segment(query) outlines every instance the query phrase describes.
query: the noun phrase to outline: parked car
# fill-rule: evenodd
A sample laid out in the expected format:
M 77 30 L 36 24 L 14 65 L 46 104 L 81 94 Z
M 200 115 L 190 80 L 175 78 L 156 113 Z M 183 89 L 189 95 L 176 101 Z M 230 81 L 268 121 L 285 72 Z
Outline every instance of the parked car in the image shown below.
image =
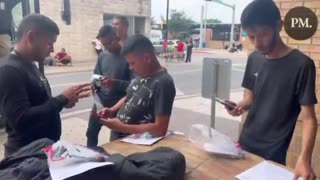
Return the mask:
M 163 41 L 157 41 L 153 42 L 153 45 L 155 49 L 156 53 L 157 57 L 158 56 L 162 53 L 164 52 Z

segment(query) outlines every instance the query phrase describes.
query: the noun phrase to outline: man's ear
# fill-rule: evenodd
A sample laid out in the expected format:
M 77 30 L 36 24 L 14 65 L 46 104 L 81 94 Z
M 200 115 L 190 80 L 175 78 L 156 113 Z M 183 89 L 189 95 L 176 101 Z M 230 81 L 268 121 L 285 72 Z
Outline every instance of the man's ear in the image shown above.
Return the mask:
M 29 43 L 32 44 L 35 40 L 36 36 L 35 38 L 35 33 L 31 31 L 27 32 L 27 33 L 26 37 Z
M 151 55 L 148 53 L 144 53 L 143 57 L 146 63 L 150 64 L 151 62 Z
M 284 23 L 282 20 L 279 20 L 277 23 L 277 31 L 280 32 L 282 31 Z

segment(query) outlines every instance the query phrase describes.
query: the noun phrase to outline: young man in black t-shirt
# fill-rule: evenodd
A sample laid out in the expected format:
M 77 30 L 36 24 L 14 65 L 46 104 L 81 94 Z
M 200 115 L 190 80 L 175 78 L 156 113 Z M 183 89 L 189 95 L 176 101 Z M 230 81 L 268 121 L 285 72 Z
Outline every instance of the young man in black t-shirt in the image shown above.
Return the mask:
M 315 66 L 312 60 L 298 50 L 288 47 L 281 39 L 280 35 L 283 25 L 279 10 L 276 6 L 273 1 L 261 1 L 255 0 L 246 7 L 243 12 L 241 18 L 241 23 L 244 30 L 248 33 L 248 37 L 254 45 L 257 50 L 249 56 L 242 85 L 245 89 L 245 95 L 244 99 L 236 104 L 236 108 L 228 111 L 231 115 L 237 116 L 241 115 L 244 111 L 249 110 L 248 116 L 241 133 L 239 141 L 243 149 L 267 159 L 283 164 L 285 164 L 287 151 L 291 140 L 299 113 L 302 112 L 303 116 L 303 134 L 302 151 L 298 159 L 295 170 L 295 174 L 296 178 L 301 177 L 305 179 L 314 179 L 315 177 L 311 164 L 312 153 L 315 141 L 317 128 L 317 123 L 314 106 L 317 102 L 315 91 Z
M 127 90 L 127 95 L 111 108 L 106 108 L 98 114 L 102 116 L 101 123 L 112 129 L 111 140 L 115 140 L 130 134 L 138 134 L 147 132 L 155 136 L 164 136 L 167 131 L 171 114 L 174 98 L 176 93 L 174 83 L 172 78 L 168 73 L 166 69 L 161 66 L 157 59 L 154 48 L 149 39 L 142 35 L 134 35 L 127 40 L 122 50 L 122 54 L 126 56 L 131 70 L 135 73 L 136 78 L 132 80 Z M 110 119 L 110 115 L 117 113 L 116 118 Z

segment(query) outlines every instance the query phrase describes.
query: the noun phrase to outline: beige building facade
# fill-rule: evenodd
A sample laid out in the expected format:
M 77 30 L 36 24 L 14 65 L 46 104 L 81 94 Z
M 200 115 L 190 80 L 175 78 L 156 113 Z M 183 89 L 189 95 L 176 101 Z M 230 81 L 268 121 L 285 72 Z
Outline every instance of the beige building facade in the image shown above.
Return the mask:
M 65 48 L 67 52 L 72 56 L 74 62 L 79 61 L 95 60 L 97 56 L 92 43 L 96 36 L 100 27 L 105 24 L 112 24 L 113 18 L 118 15 L 126 16 L 129 21 L 129 35 L 140 33 L 149 36 L 151 27 L 150 28 L 151 14 L 151 0 L 70 0 L 71 20 L 71 24 L 67 26 L 61 17 L 61 13 L 64 9 L 64 0 L 40 0 L 40 13 L 49 17 L 57 23 L 60 29 L 60 34 L 55 45 L 55 54 L 62 49 L 60 48 Z

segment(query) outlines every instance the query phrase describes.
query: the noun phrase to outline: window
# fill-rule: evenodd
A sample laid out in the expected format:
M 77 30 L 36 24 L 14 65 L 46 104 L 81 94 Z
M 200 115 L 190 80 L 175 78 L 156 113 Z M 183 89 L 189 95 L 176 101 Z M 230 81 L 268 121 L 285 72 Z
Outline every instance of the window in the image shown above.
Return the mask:
M 143 17 L 127 16 L 125 16 L 128 20 L 129 23 L 128 34 L 130 36 L 134 34 L 144 34 L 145 32 L 145 22 L 147 20 Z M 118 15 L 114 14 L 105 14 L 104 17 L 104 25 L 113 25 L 113 22 L 114 18 Z
M 213 26 L 212 27 L 212 40 L 219 41 L 229 41 L 230 39 L 230 34 L 231 24 L 217 24 Z M 235 41 L 239 41 L 240 37 L 240 25 L 238 24 L 236 24 L 234 28 L 234 39 Z
M 13 27 L 14 31 L 16 31 L 18 26 L 23 18 L 22 4 L 21 2 L 19 3 L 12 9 L 13 21 Z

